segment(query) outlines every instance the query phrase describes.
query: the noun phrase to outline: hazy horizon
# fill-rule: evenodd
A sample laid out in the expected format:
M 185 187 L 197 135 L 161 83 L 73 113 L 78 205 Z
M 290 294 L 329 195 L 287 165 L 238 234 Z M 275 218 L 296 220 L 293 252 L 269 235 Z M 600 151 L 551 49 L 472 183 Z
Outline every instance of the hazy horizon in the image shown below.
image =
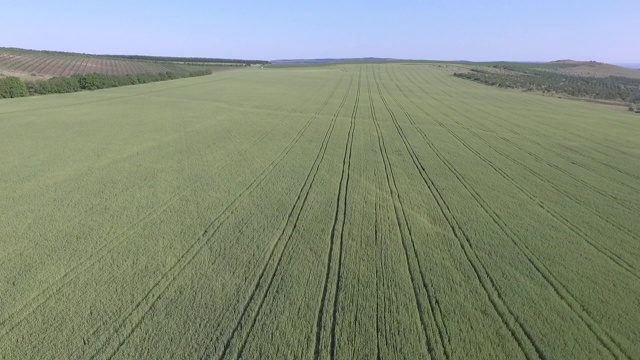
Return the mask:
M 636 69 L 640 69 L 640 63 L 617 63 L 619 64 L 614 64 L 616 65 L 629 68 Z
M 0 23 L 0 46 L 84 53 L 258 59 L 270 60 L 283 59 L 348 58 L 372 57 L 405 59 L 491 61 L 549 61 L 565 59 L 636 65 L 640 63 L 639 51 L 629 44 L 628 35 L 634 34 L 635 14 L 640 13 L 640 3 L 627 0 L 603 2 L 566 1 L 561 3 L 546 0 L 523 4 L 510 4 L 496 0 L 478 4 L 469 0 L 431 3 L 415 0 L 400 3 L 388 1 L 320 2 L 302 3 L 290 1 L 226 3 L 222 4 L 199 1 L 187 5 L 173 2 L 159 3 L 146 0 L 134 3 L 117 0 L 109 3 L 89 4 L 76 0 L 54 4 L 41 0 L 34 0 L 26 12 L 24 5 L 10 3 L 3 6 L 6 13 L 13 14 Z

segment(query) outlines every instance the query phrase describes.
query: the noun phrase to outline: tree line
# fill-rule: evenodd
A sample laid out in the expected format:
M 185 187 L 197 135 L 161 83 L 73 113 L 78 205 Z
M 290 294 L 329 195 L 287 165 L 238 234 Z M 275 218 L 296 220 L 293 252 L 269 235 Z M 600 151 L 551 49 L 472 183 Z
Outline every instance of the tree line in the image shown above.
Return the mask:
M 118 75 L 99 74 L 95 73 L 89 74 L 77 74 L 67 77 L 56 77 L 45 80 L 28 81 L 24 81 L 16 77 L 10 77 L 0 78 L 0 98 L 10 98 L 23 97 L 33 95 L 41 95 L 76 92 L 84 90 L 95 90 L 123 86 L 170 80 L 189 77 L 203 76 L 212 74 L 211 68 L 181 73 L 172 72 L 149 73 Z
M 562 74 L 536 69 L 521 69 L 516 67 L 498 66 L 492 66 L 497 69 L 474 68 L 467 72 L 456 72 L 454 76 L 474 81 L 488 85 L 506 88 L 514 88 L 529 91 L 539 91 L 545 93 L 565 94 L 569 96 L 603 100 L 620 101 L 630 104 L 635 110 L 640 102 L 640 79 L 635 79 L 617 76 L 601 77 L 593 77 Z
M 137 60 L 157 62 L 177 62 L 186 64 L 191 63 L 201 64 L 203 63 L 226 64 L 242 64 L 246 65 L 257 64 L 265 65 L 270 63 L 269 61 L 259 60 L 226 59 L 218 58 L 209 58 L 187 57 L 173 57 L 155 56 L 133 55 L 103 55 L 113 58 L 132 60 Z

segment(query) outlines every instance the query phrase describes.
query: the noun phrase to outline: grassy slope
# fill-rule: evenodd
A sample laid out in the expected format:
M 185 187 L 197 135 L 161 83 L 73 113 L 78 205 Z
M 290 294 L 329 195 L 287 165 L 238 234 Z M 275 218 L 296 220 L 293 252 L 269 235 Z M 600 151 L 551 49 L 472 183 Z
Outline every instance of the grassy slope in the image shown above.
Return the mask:
M 425 358 L 638 358 L 640 257 L 638 217 L 640 213 L 640 143 L 636 116 L 593 104 L 572 102 L 496 89 L 450 77 L 436 66 L 395 64 L 326 66 L 317 68 L 257 69 L 110 90 L 1 101 L 0 202 L 0 358 L 31 357 L 83 358 L 91 356 L 192 358 L 197 357 L 290 358 L 336 355 L 343 358 Z

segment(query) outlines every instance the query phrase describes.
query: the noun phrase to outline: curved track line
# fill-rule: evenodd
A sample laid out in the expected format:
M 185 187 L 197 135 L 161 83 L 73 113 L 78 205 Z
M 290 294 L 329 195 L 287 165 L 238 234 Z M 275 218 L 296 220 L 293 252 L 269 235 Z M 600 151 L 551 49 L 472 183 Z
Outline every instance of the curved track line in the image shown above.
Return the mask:
M 206 172 L 189 184 L 186 184 L 180 187 L 169 197 L 163 202 L 153 208 L 147 213 L 135 221 L 124 230 L 118 233 L 113 237 L 114 241 L 110 242 L 106 242 L 82 261 L 74 266 L 57 280 L 48 286 L 29 300 L 28 302 L 12 313 L 7 315 L 0 323 L 0 339 L 21 323 L 28 315 L 43 304 L 56 293 L 78 276 L 118 246 L 127 240 L 126 235 L 131 232 L 134 228 L 147 222 L 164 212 L 170 205 L 186 193 L 190 189 L 193 184 L 206 178 Z M 257 144 L 259 140 L 264 138 L 272 129 L 259 138 L 241 152 L 235 154 L 237 155 L 246 153 L 251 148 Z M 296 141 L 312 122 L 309 120 L 295 137 Z M 218 166 L 231 164 L 234 161 L 230 160 Z
M 612 261 L 629 274 L 640 280 L 640 275 L 637 274 L 634 266 L 607 248 L 601 245 L 594 239 L 578 227 L 572 223 L 564 216 L 535 197 L 529 192 L 522 190 L 521 186 L 517 187 L 522 191 L 535 203 L 556 220 L 565 226 L 573 233 L 582 239 L 594 249 Z M 465 129 L 492 149 L 503 156 L 528 169 L 527 167 L 510 156 L 492 146 L 488 141 L 459 122 L 447 115 L 447 117 Z M 435 121 L 439 123 L 443 128 L 448 129 L 444 124 L 436 119 L 419 106 L 415 105 L 424 113 Z M 629 233 L 629 229 L 625 232 Z
M 368 88 L 369 100 L 372 117 L 377 134 L 380 153 L 383 161 L 386 178 L 387 186 L 393 204 L 396 223 L 400 234 L 401 242 L 409 276 L 413 291 L 416 308 L 424 338 L 426 351 L 430 357 L 435 357 L 438 355 L 435 350 L 433 341 L 430 337 L 426 319 L 424 315 L 426 311 L 426 307 L 421 300 L 416 279 L 417 275 L 412 260 L 416 262 L 418 266 L 423 287 L 426 292 L 430 309 L 431 320 L 434 323 L 440 337 L 440 344 L 445 358 L 449 358 L 448 351 L 442 337 L 442 333 L 433 313 L 431 306 L 433 302 L 432 295 L 418 259 L 417 252 L 412 236 L 409 224 L 404 210 L 387 150 L 382 131 L 377 118 L 375 108 L 371 94 L 371 84 L 369 81 Z M 407 241 L 407 236 L 410 240 L 414 257 L 410 259 Z
M 227 356 L 232 344 L 231 344 L 241 326 L 242 321 L 248 312 L 249 308 L 258 292 L 263 278 L 266 275 L 268 266 L 272 261 L 276 262 L 265 289 L 259 302 L 257 309 L 252 315 L 249 328 L 241 341 L 236 358 L 240 358 L 245 349 L 258 317 L 273 283 L 284 253 L 292 237 L 301 214 L 306 205 L 306 202 L 326 152 L 328 144 L 333 132 L 338 114 L 344 105 L 348 96 L 350 90 L 352 79 L 346 93 L 326 131 L 320 148 L 309 172 L 288 215 L 286 223 L 276 241 L 272 247 L 268 258 L 263 267 L 252 292 L 243 307 L 243 310 L 234 327 L 230 335 L 225 342 L 223 349 L 219 357 L 220 360 Z M 274 255 L 279 244 L 285 242 L 275 260 Z M 317 114 L 318 115 L 328 102 L 328 99 Z
M 345 154 L 343 161 L 342 172 L 338 197 L 340 197 L 340 193 L 342 189 L 343 179 L 344 181 L 344 195 L 342 198 L 342 210 L 340 236 L 339 240 L 338 263 L 336 274 L 335 295 L 334 295 L 332 316 L 331 331 L 330 353 L 332 360 L 336 355 L 336 330 L 338 307 L 340 295 L 340 283 L 342 271 L 343 255 L 344 257 L 343 246 L 344 242 L 347 211 L 349 183 L 354 132 L 356 128 L 356 120 L 360 97 L 360 88 L 361 82 L 362 68 L 360 66 L 355 101 L 352 112 L 349 131 L 347 137 L 347 142 L 345 146 Z
M 577 162 L 563 154 L 556 151 L 543 144 L 521 134 L 512 129 L 501 127 L 508 131 L 523 138 L 545 150 L 550 152 L 574 165 L 586 170 L 591 173 L 615 182 L 634 191 L 640 191 L 639 189 L 619 180 L 619 179 L 606 176 L 602 173 L 584 164 Z M 618 168 L 612 165 L 601 161 L 592 157 L 587 156 L 581 153 L 575 152 L 585 159 L 598 163 L 622 174 L 626 175 L 640 181 L 640 176 L 631 173 L 623 169 Z M 553 166 L 578 181 L 602 193 L 602 191 L 594 186 L 587 183 L 576 177 L 572 174 L 554 164 Z M 474 109 L 487 115 L 489 120 L 495 118 L 495 114 L 490 113 L 481 109 L 468 104 L 464 99 L 460 99 L 460 102 Z M 508 142 L 522 150 L 539 159 L 544 160 L 544 159 L 522 148 L 517 144 L 502 136 L 498 136 L 503 140 Z M 543 135 L 537 130 L 529 127 L 527 131 Z M 446 86 L 442 86 L 442 92 L 452 97 L 454 97 L 446 92 Z M 476 122 L 478 125 L 482 126 L 488 131 L 493 132 L 492 130 L 481 124 Z M 502 120 L 513 124 L 513 122 L 501 116 Z M 452 108 L 456 112 L 467 117 L 458 110 Z M 446 85 L 442 79 L 437 79 L 444 85 Z M 441 103 L 450 108 L 449 104 Z M 418 73 L 420 77 L 424 80 L 424 77 Z M 523 124 L 517 124 L 520 128 Z M 552 166 L 548 161 L 544 162 Z M 613 196 L 608 193 L 607 196 Z M 614 198 L 618 201 L 621 199 Z
M 519 318 L 507 304 L 499 290 L 495 281 L 486 268 L 473 248 L 471 240 L 459 224 L 442 195 L 420 161 L 405 135 L 396 118 L 383 96 L 379 83 L 376 81 L 378 91 L 393 122 L 416 168 L 430 191 L 460 246 L 468 262 L 471 266 L 478 280 L 493 308 L 525 356 L 529 359 L 535 358 L 546 359 L 546 355 L 526 328 L 521 322 Z M 532 349 L 536 355 L 532 354 Z
M 130 336 L 138 327 L 145 316 L 164 292 L 209 242 L 224 223 L 233 213 L 234 209 L 268 177 L 276 167 L 288 154 L 310 125 L 317 115 L 314 114 L 277 158 L 273 160 L 251 184 L 240 193 L 234 199 L 204 230 L 197 239 L 180 257 L 156 282 L 151 288 L 126 314 L 122 316 L 107 330 L 109 334 L 90 350 L 90 357 L 94 358 L 102 354 L 108 353 L 107 358 L 114 356 Z M 109 351 L 104 350 L 109 347 L 110 343 L 115 343 Z M 88 354 L 82 354 L 78 357 L 86 357 Z

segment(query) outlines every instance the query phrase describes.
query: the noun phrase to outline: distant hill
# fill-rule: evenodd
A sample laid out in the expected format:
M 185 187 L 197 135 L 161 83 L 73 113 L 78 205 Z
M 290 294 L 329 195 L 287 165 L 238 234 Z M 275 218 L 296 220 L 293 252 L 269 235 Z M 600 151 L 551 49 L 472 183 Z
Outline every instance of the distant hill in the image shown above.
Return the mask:
M 33 79 L 94 73 L 114 75 L 169 72 L 178 73 L 185 73 L 200 70 L 204 67 L 215 69 L 222 69 L 234 66 L 244 66 L 254 63 L 269 63 L 261 60 L 248 60 L 205 58 L 163 57 L 128 55 L 97 55 L 61 52 L 29 50 L 13 48 L 0 48 L 0 76 L 17 76 L 24 79 L 34 80 Z
M 463 70 L 454 72 L 454 76 L 488 85 L 506 88 L 510 88 L 556 96 L 560 95 L 578 99 L 610 104 L 629 105 L 630 110 L 635 111 L 640 103 L 640 71 L 609 64 L 591 61 L 559 60 L 546 63 L 475 63 Z
M 602 77 L 615 76 L 640 79 L 640 71 L 626 67 L 604 63 L 592 61 L 560 60 L 547 63 L 547 65 L 563 65 L 555 71 L 569 75 Z

